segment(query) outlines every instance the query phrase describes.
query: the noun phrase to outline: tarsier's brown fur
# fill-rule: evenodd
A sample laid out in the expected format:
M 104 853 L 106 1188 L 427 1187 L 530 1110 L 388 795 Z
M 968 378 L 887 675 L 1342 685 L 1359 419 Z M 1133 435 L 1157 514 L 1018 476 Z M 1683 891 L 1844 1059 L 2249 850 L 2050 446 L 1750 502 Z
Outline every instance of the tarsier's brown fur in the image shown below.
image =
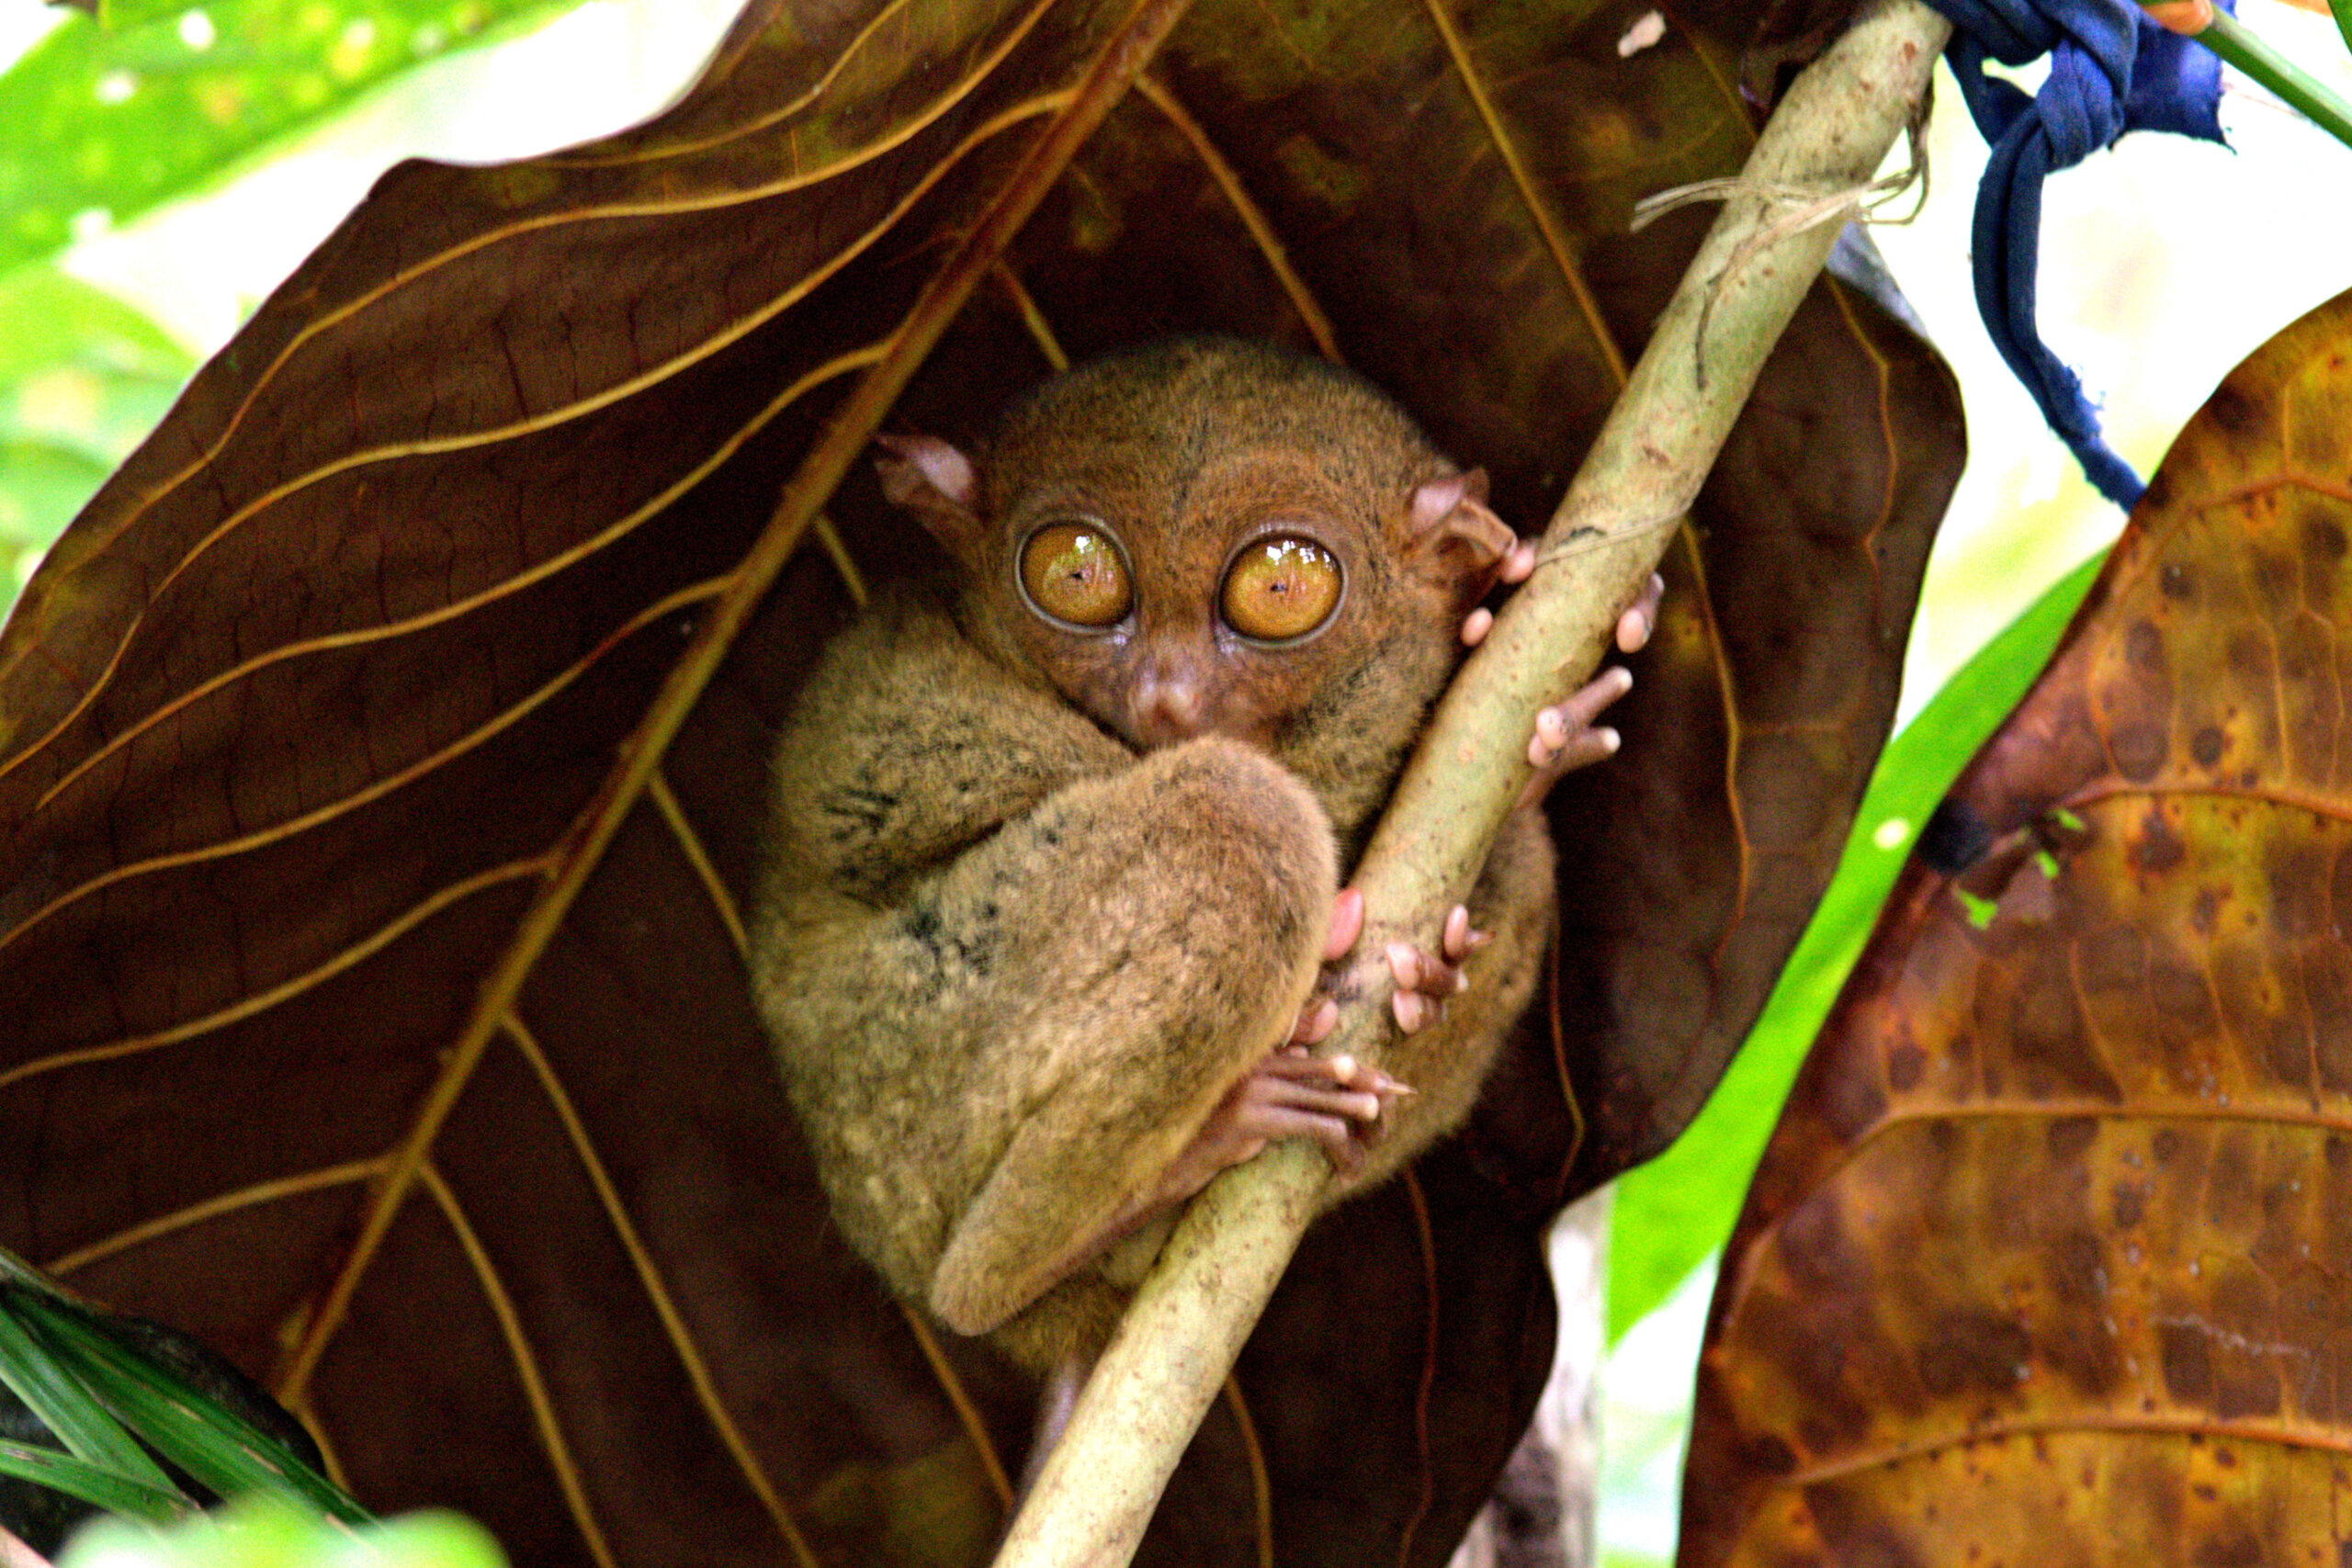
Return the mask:
M 1121 355 L 1053 381 L 1013 408 L 971 465 L 940 443 L 885 464 L 890 489 L 942 538 L 963 569 L 952 588 L 887 591 L 827 650 L 778 743 L 773 824 L 752 947 L 757 998 L 842 1232 L 900 1295 L 1036 1366 L 1099 1347 L 1166 1231 L 1159 1218 L 1092 1257 L 1075 1256 L 1159 1180 L 1237 1082 L 1285 1041 L 1314 988 L 1335 894 L 1458 655 L 1456 633 L 1510 539 L 1459 473 L 1383 395 L 1347 373 L 1248 344 L 1190 339 Z M 1553 914 L 1552 850 L 1536 809 L 1514 811 L 1469 905 L 1491 942 L 1466 966 L 1473 983 L 1428 1026 L 1392 1041 L 1381 1065 L 1417 1092 L 1394 1102 L 1327 1202 L 1384 1179 L 1464 1117 L 1503 1036 L 1529 1002 Z M 1218 584 L 1238 545 L 1267 529 L 1309 535 L 1340 560 L 1344 595 L 1319 632 L 1286 646 L 1253 644 L 1219 622 Z M 1097 519 L 1125 545 L 1136 605 L 1125 630 L 1077 632 L 1033 611 L 1015 577 L 1015 551 L 1043 522 Z M 1184 737 L 1145 693 L 1189 680 Z

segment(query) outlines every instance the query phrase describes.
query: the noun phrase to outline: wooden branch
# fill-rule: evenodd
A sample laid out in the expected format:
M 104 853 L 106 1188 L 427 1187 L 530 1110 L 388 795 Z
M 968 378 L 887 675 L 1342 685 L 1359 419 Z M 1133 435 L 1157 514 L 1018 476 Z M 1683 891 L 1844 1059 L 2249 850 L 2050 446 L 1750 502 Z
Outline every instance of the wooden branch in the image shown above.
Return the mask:
M 1424 940 L 1473 886 L 1495 834 L 1530 775 L 1523 750 L 1534 712 L 1577 690 L 1599 666 L 1618 615 L 1655 567 L 1710 468 L 1767 355 L 1826 261 L 1847 209 L 1833 205 L 1830 220 L 1789 231 L 1790 190 L 1829 196 L 1863 187 L 1917 108 L 1950 28 L 1919 0 L 1894 0 L 1875 7 L 1797 79 L 1765 129 L 1740 183 L 1690 268 L 1544 538 L 1540 565 L 1443 699 L 1352 880 L 1367 896 L 1366 927 L 1341 985 L 1343 1021 L 1323 1049 L 1378 1060 L 1392 987 L 1382 954 L 1389 939 Z M 1194 1200 L 1091 1379 L 997 1559 L 998 1568 L 1114 1568 L 1130 1561 L 1166 1483 L 1287 1264 L 1329 1172 L 1322 1155 L 1295 1139 L 1222 1176 Z

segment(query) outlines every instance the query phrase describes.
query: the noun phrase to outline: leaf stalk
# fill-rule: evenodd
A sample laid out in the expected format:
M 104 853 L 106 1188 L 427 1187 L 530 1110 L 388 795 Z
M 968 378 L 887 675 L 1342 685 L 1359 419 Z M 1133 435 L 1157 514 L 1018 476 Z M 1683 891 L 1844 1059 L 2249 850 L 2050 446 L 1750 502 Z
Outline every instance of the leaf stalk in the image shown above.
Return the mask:
M 2281 99 L 2340 141 L 2352 147 L 2352 107 L 2231 14 L 2216 9 L 2208 27 L 2188 36 Z

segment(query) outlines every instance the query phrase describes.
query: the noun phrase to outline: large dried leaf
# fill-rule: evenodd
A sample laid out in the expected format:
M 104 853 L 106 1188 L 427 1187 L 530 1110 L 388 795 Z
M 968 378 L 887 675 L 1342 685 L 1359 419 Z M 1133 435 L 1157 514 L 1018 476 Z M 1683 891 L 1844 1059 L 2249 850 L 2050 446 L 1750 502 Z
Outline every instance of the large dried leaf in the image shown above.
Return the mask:
M 2177 442 L 2050 670 L 1954 788 L 1807 1066 L 1741 1219 L 1713 1313 L 1687 1492 L 1685 1562 L 2335 1563 L 2352 1539 L 2343 1508 L 2352 1365 L 2352 953 L 2346 950 L 2346 659 L 2334 630 L 2346 615 L 2352 516 L 2352 294 L 2291 326 L 2227 380 Z
M 1389 384 L 1532 525 L 1600 417 L 1625 348 L 1670 288 L 1696 222 L 1623 237 L 1634 196 L 1733 167 L 1747 143 L 1734 16 L 1678 12 L 1663 44 L 1619 57 L 1639 4 L 1447 11 L 1378 2 L 1290 9 L 1204 0 L 1122 99 L 1165 6 L 904 4 L 790 15 L 767 0 L 748 11 L 699 87 L 658 122 L 578 152 L 481 170 L 404 164 L 262 310 L 62 542 L 0 648 L 0 1017 L 21 1021 L 0 1056 L 0 1237 L 101 1296 L 199 1332 L 285 1391 L 370 1503 L 453 1502 L 482 1516 L 521 1561 L 964 1562 L 983 1558 L 1028 1427 L 1029 1387 L 982 1349 L 935 1338 L 889 1304 L 827 1224 L 746 1002 L 739 949 L 769 739 L 822 635 L 849 611 L 843 568 L 900 570 L 916 548 L 854 459 L 879 418 L 964 434 L 1049 355 L 1201 325 L 1325 345 Z M 1539 1235 L 1560 1200 L 1670 1137 L 1712 1082 L 1828 872 L 1887 714 L 1920 558 L 1958 462 L 1956 403 L 1935 358 L 1859 295 L 1824 288 L 1802 314 L 1678 555 L 1672 608 L 1625 719 L 1632 755 L 1560 797 L 1569 910 L 1552 1007 L 1527 1026 L 1467 1134 L 1316 1231 L 1172 1491 L 1147 1556 L 1180 1562 L 1440 1562 L 1507 1455 L 1543 1379 L 1552 1337 Z M 820 505 L 839 528 L 786 558 Z

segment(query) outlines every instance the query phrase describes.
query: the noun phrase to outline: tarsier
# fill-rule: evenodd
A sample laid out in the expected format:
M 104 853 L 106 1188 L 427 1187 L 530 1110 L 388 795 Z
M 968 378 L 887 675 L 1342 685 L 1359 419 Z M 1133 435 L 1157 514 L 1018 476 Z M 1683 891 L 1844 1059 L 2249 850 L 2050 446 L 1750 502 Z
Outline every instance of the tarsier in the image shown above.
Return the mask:
M 758 1002 L 842 1232 L 904 1299 L 1040 1368 L 1098 1351 L 1182 1202 L 1219 1171 L 1284 1136 L 1316 1140 L 1336 1169 L 1327 1202 L 1383 1179 L 1467 1115 L 1488 1064 L 1532 993 L 1554 913 L 1553 854 L 1536 803 L 1553 777 L 1615 750 L 1592 719 L 1631 682 L 1615 670 L 1536 718 L 1529 750 L 1538 775 L 1502 830 L 1475 892 L 1426 949 L 1391 946 L 1396 1032 L 1381 1068 L 1311 1052 L 1337 1018 L 1317 978 L 1360 934 L 1362 897 L 1340 887 L 1442 685 L 1490 617 L 1473 607 L 1499 579 L 1525 576 L 1533 557 L 1483 503 L 1484 475 L 1456 468 L 1387 398 L 1349 372 L 1239 341 L 1192 338 L 1125 352 L 1054 378 L 1014 406 L 974 455 L 931 437 L 886 438 L 885 490 L 946 548 L 956 581 L 886 591 L 828 648 L 780 738 L 752 964 Z M 1647 637 L 1656 583 L 1618 626 L 1628 651 Z

